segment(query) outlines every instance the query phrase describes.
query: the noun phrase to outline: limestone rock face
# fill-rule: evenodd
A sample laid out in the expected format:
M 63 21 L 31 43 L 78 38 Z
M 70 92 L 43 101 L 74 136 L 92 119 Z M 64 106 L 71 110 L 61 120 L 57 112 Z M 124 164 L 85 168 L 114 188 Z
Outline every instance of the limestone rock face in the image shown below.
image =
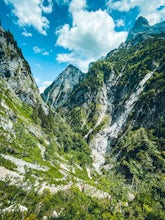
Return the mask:
M 46 103 L 50 103 L 52 105 L 50 106 L 58 107 L 62 106 L 68 98 L 71 93 L 72 92 L 74 87 L 79 84 L 80 80 L 81 81 L 85 74 L 83 73 L 77 68 L 71 65 L 69 65 L 57 78 L 44 92 L 42 95 L 43 98 Z
M 9 86 L 13 89 L 16 95 L 23 101 L 32 106 L 35 106 L 40 103 L 46 111 L 46 107 L 42 100 L 37 86 L 31 73 L 30 67 L 26 60 L 24 58 L 22 54 L 21 49 L 19 49 L 16 42 L 13 37 L 13 36 L 9 31 L 5 31 L 1 26 L 0 28 L 0 76 L 4 78 L 7 82 Z

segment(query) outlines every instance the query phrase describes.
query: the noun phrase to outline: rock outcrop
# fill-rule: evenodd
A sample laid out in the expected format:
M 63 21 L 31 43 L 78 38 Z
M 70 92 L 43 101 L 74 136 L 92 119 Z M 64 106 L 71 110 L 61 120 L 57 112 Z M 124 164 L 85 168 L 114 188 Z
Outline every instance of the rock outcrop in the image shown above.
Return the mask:
M 39 91 L 31 72 L 30 67 L 28 63 L 23 56 L 21 49 L 19 49 L 15 40 L 14 39 L 12 34 L 8 31 L 5 31 L 0 25 L 0 77 L 1 77 L 5 78 L 8 84 L 13 90 L 18 97 L 23 101 L 32 106 L 34 106 L 41 105 L 45 112 L 47 111 L 47 108 L 42 99 L 39 93 Z
M 51 85 L 47 88 L 46 89 L 42 95 L 43 99 L 44 99 L 45 103 L 49 103 L 52 105 L 50 106 L 58 107 L 62 106 L 66 101 L 76 85 L 78 85 L 83 78 L 85 74 L 83 73 L 77 68 L 71 65 L 69 65 L 57 78 Z

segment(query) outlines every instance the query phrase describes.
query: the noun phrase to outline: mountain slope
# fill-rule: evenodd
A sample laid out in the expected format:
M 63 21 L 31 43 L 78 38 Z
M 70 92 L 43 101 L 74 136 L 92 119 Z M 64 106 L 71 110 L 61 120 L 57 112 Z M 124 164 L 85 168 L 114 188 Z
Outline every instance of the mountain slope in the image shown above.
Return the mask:
M 67 120 L 75 130 L 80 132 L 90 143 L 92 149 L 96 149 L 100 154 L 104 154 L 108 150 L 115 144 L 115 141 L 125 130 L 129 116 L 133 111 L 137 116 L 138 110 L 135 106 L 143 92 L 148 92 L 148 96 L 153 95 L 149 91 L 152 87 L 146 87 L 150 81 L 156 80 L 155 84 L 158 85 L 159 80 L 164 77 L 164 39 L 157 37 L 148 39 L 144 42 L 131 47 L 129 47 L 129 43 L 125 46 L 110 54 L 108 54 L 105 60 L 94 63 L 90 69 L 85 79 L 77 87 L 63 106 L 63 110 L 67 118 Z M 152 111 L 145 113 L 145 110 L 142 106 L 144 105 L 144 101 L 140 101 L 139 108 L 145 116 L 142 120 L 138 120 L 140 116 L 135 117 L 132 126 L 134 127 L 136 123 L 139 126 L 151 127 L 157 124 L 164 116 L 164 110 L 157 105 L 151 106 Z M 162 93 L 161 95 L 162 103 L 164 103 L 164 98 Z M 155 97 L 156 103 L 161 98 Z M 153 117 L 153 121 L 149 120 Z M 156 87 L 153 84 L 153 89 Z
M 44 92 L 42 95 L 43 99 L 46 103 L 51 103 L 52 107 L 53 106 L 59 107 L 63 105 L 68 98 L 71 93 L 76 85 L 79 84 L 82 79 L 83 79 L 84 75 L 79 69 L 71 65 L 69 65 L 57 78 Z
M 39 117 L 33 115 L 33 108 L 20 100 L 9 86 L 5 80 L 0 77 L 0 194 L 3 199 L 0 203 L 1 219 L 25 219 L 29 218 L 36 219 L 42 219 L 45 215 L 49 218 L 53 217 L 57 210 L 59 219 L 70 215 L 70 202 L 62 203 L 66 196 L 72 199 L 73 210 L 74 214 L 78 211 L 78 207 L 73 207 L 81 204 L 81 197 L 85 206 L 80 215 L 84 215 L 90 198 L 91 203 L 101 207 L 104 200 L 110 201 L 111 196 L 103 186 L 97 180 L 99 176 L 90 166 L 91 161 L 89 148 L 85 142 L 65 124 L 59 115 L 54 115 L 54 118 L 51 118 L 52 126 L 51 134 L 47 128 L 41 127 Z M 54 206 L 51 205 L 52 199 Z M 93 215 L 92 211 L 89 215 Z M 77 200 L 79 197 L 79 203 Z
M 165 190 L 164 185 L 165 165 L 165 158 L 164 154 L 165 148 L 165 112 L 164 108 L 165 104 L 165 40 L 165 33 L 164 22 L 155 25 L 151 27 L 145 18 L 139 18 L 130 32 L 127 41 L 118 48 L 109 53 L 104 60 L 99 61 L 92 63 L 86 76 L 74 89 L 64 104 L 60 107 L 60 111 L 74 130 L 79 132 L 90 145 L 92 152 L 94 168 L 99 172 L 101 171 L 108 176 L 109 174 L 114 172 L 123 176 L 127 183 L 136 195 L 136 199 L 131 203 L 131 208 L 125 209 L 124 219 L 164 219 L 165 199 L 164 201 Z M 54 106 L 57 110 L 59 106 Z M 121 216 L 116 219 L 122 219 Z
M 108 181 L 102 186 L 101 176 L 99 176 L 91 166 L 91 152 L 88 145 L 82 138 L 80 134 L 73 132 L 71 128 L 58 113 L 52 111 L 43 103 L 30 71 L 28 71 L 22 53 L 21 55 L 11 34 L 6 32 L 1 27 L 2 35 L 0 41 L 2 45 L 1 50 L 0 71 L 0 198 L 0 219 L 39 219 L 52 218 L 71 219 L 74 215 L 77 218 L 95 218 L 98 209 L 102 210 L 103 205 L 108 207 L 111 195 L 108 189 Z M 10 35 L 11 39 L 9 45 L 6 43 Z M 10 54 L 5 54 L 7 49 Z M 83 207 L 79 213 L 80 206 Z M 19 68 L 19 72 L 14 72 Z M 87 212 L 88 207 L 91 211 Z M 115 201 L 116 206 L 118 201 Z

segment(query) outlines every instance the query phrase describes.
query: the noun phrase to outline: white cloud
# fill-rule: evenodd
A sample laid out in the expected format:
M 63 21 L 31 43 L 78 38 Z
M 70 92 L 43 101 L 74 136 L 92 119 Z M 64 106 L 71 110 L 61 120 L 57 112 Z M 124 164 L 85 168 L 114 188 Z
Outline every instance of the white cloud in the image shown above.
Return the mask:
M 40 93 L 43 93 L 46 88 L 53 82 L 51 81 L 44 81 L 40 83 L 39 88 Z
M 37 54 L 42 52 L 44 50 L 42 49 L 37 46 L 35 46 L 34 48 L 33 46 L 34 53 L 36 53 Z
M 131 9 L 136 8 L 134 7 L 139 7 L 140 13 L 138 14 L 147 18 L 150 24 L 150 25 L 154 25 L 156 23 L 160 22 L 164 20 L 165 10 L 165 8 L 162 8 L 162 10 L 158 10 L 159 7 L 161 6 L 165 6 L 165 0 L 144 0 L 146 1 L 138 0 L 116 0 L 118 1 L 110 0 L 105 0 L 107 1 L 108 11 L 115 10 L 122 12 L 127 12 Z
M 23 36 L 28 37 L 32 37 L 32 34 L 26 31 L 23 31 L 22 34 Z
M 45 51 L 42 53 L 42 55 L 47 56 L 49 55 L 49 52 Z
M 35 65 L 39 68 L 42 69 L 40 64 L 36 63 Z
M 34 53 L 39 54 L 41 53 L 43 56 L 48 56 L 50 53 L 43 48 L 38 48 L 40 47 L 37 46 L 33 47 L 33 49 Z
M 13 7 L 12 11 L 17 18 L 17 22 L 19 26 L 23 27 L 28 26 L 32 26 L 40 33 L 44 35 L 48 34 L 46 32 L 49 27 L 49 22 L 47 18 L 43 16 L 43 12 L 46 13 L 51 13 L 52 11 L 52 0 L 48 0 L 48 5 L 46 6 L 43 5 L 43 1 L 41 0 L 4 0 L 6 4 L 11 4 Z
M 72 14 L 77 13 L 83 9 L 87 8 L 86 7 L 86 0 L 72 0 L 71 4 L 70 2 L 69 10 Z
M 87 57 L 83 57 L 82 54 L 74 52 L 69 53 L 59 54 L 58 54 L 56 58 L 56 60 L 60 63 L 65 63 L 63 62 L 70 63 L 71 63 L 76 66 L 80 68 L 82 72 L 87 72 L 89 63 L 96 61 L 96 58 L 90 58 L 88 59 Z
M 46 14 L 52 13 L 53 8 L 53 4 L 52 0 L 47 0 L 46 3 L 46 7 L 45 4 L 45 0 L 42 0 L 41 7 L 44 13 L 48 13 Z
M 115 21 L 117 27 L 121 27 L 125 25 L 125 24 L 124 20 L 120 19 Z
M 117 47 L 120 43 L 126 39 L 127 33 L 125 32 L 114 32 L 115 25 L 113 20 L 111 16 L 105 11 L 99 10 L 94 12 L 90 12 L 86 10 L 87 6 L 85 0 L 72 0 L 69 9 L 73 19 L 72 26 L 66 24 L 60 29 L 56 33 L 58 37 L 56 44 L 57 45 L 70 50 L 70 53 L 66 54 L 58 54 L 57 59 L 60 62 L 70 62 L 73 64 L 77 64 L 77 66 L 84 70 L 87 70 L 88 64 L 99 58 L 104 55 L 111 50 Z
M 43 81 L 42 84 L 44 86 L 48 86 L 53 82 L 51 81 Z
M 55 0 L 56 3 L 61 6 L 64 5 L 65 5 L 69 4 L 70 0 Z

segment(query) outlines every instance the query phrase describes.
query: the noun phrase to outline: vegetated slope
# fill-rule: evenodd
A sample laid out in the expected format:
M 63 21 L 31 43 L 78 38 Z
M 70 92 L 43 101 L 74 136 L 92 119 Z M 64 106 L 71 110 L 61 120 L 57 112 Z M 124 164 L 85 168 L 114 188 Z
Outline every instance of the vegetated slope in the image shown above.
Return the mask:
M 1 219 L 43 219 L 45 215 L 48 218 L 59 217 L 59 219 L 67 219 L 76 216 L 95 216 L 96 208 L 92 209 L 92 206 L 102 209 L 105 200 L 107 207 L 111 198 L 111 195 L 108 189 L 108 181 L 102 187 L 102 183 L 105 179 L 99 181 L 100 177 L 91 167 L 91 161 L 89 147 L 81 138 L 78 134 L 74 133 L 65 123 L 61 117 L 57 114 L 52 117 L 50 114 L 46 115 L 44 113 L 40 114 L 40 118 L 34 113 L 34 109 L 18 98 L 3 78 L 0 78 L 0 196 L 0 215 Z M 78 212 L 79 208 L 83 205 L 82 211 Z M 93 210 L 87 212 L 88 207 Z M 116 199 L 114 204 L 118 205 Z M 51 127 L 48 126 L 51 121 Z M 44 121 L 44 126 L 41 125 Z
M 127 129 L 127 124 L 131 124 L 130 119 L 130 114 L 134 113 L 134 118 L 132 124 L 133 128 L 137 124 L 140 126 L 145 126 L 147 129 L 157 125 L 164 117 L 164 108 L 159 105 L 164 103 L 164 97 L 162 92 L 157 89 L 159 82 L 163 80 L 164 74 L 164 40 L 163 36 L 155 36 L 135 45 L 132 45 L 128 42 L 120 48 L 108 54 L 105 60 L 94 63 L 87 74 L 86 78 L 76 87 L 67 101 L 60 110 L 62 109 L 68 123 L 70 123 L 72 127 L 86 138 L 90 144 L 92 149 L 96 149 L 97 152 L 104 154 L 114 146 L 117 140 Z M 142 106 L 147 105 L 147 102 L 141 99 L 144 92 L 149 94 L 145 94 L 152 99 L 154 98 L 152 92 L 156 95 L 155 98 L 154 105 L 150 104 L 150 113 L 149 111 L 149 106 L 147 110 Z M 135 107 L 137 102 L 139 103 L 139 108 Z M 141 115 L 137 112 L 141 111 Z
M 71 94 L 59 110 L 66 118 L 67 122 L 71 124 L 75 131 L 81 133 L 84 138 L 89 142 L 95 159 L 96 159 L 96 165 L 104 163 L 104 156 L 116 143 L 119 137 L 121 137 L 127 130 L 129 124 L 134 129 L 135 125 L 142 126 L 149 128 L 156 127 L 158 123 L 164 119 L 164 109 L 160 103 L 164 104 L 164 100 L 163 91 L 156 91 L 158 86 L 159 82 L 163 80 L 164 74 L 164 35 L 161 28 L 159 34 L 152 32 L 148 34 L 148 38 L 142 38 L 142 32 L 138 35 L 136 27 L 136 38 L 131 29 L 131 32 L 134 37 L 132 39 L 128 38 L 128 40 L 117 49 L 109 53 L 105 59 L 91 64 L 89 71 L 84 79 L 75 87 Z M 155 98 L 154 105 L 150 105 L 147 110 L 143 106 L 148 104 L 140 97 L 144 95 L 144 91 L 148 97 L 154 98 L 152 92 L 156 95 Z M 139 18 L 139 23 L 143 23 L 143 19 Z M 158 25 L 154 25 L 154 30 L 160 26 Z M 129 117 L 134 112 L 134 118 Z M 137 102 L 139 103 L 138 109 L 136 106 Z M 135 26 L 137 26 L 138 21 L 137 21 Z
M 50 114 L 45 115 L 43 110 L 34 111 L 35 109 L 19 99 L 4 79 L 0 77 L 0 199 L 0 215 L 1 219 L 42 219 L 46 218 L 51 219 L 100 219 L 123 218 L 123 214 L 119 213 L 135 198 L 133 192 L 128 185 L 126 185 L 123 178 L 112 171 L 108 176 L 96 173 L 91 167 L 90 151 L 87 145 L 78 134 L 74 133 L 58 114 Z M 122 207 L 119 206 L 122 202 Z
M 39 125 L 43 131 L 49 135 L 57 136 L 57 141 L 63 150 L 67 152 L 72 149 L 77 149 L 83 148 L 84 152 L 86 152 L 89 158 L 90 153 L 89 149 L 87 145 L 78 134 L 73 133 L 70 127 L 66 125 L 64 121 L 55 113 L 50 110 L 48 106 L 44 103 L 40 95 L 36 84 L 34 80 L 28 64 L 25 60 L 20 49 L 17 46 L 17 44 L 12 35 L 9 31 L 5 31 L 1 26 L 0 29 L 0 41 L 1 45 L 0 54 L 1 54 L 0 61 L 0 75 L 1 79 L 5 84 L 7 88 L 10 88 L 11 92 L 11 96 L 15 97 L 16 95 L 22 102 L 23 100 L 23 105 L 27 106 L 27 116 L 31 117 L 35 123 Z M 67 130 L 65 136 L 63 134 L 63 130 Z M 12 98 L 10 104 L 12 107 Z M 78 152 L 81 154 L 82 149 Z M 6 97 L 7 101 L 8 99 L 10 98 Z M 61 128 L 56 128 L 59 126 Z
M 11 33 L 5 31 L 0 27 L 1 34 L 0 39 L 1 44 L 0 77 L 0 196 L 0 219 L 39 219 L 56 217 L 69 219 L 69 215 L 74 217 L 82 203 L 84 206 L 83 210 L 76 216 L 81 216 L 94 215 L 94 209 L 88 214 L 86 211 L 90 199 L 91 205 L 102 206 L 103 200 L 109 201 L 111 196 L 106 187 L 102 187 L 102 184 L 95 180 L 101 177 L 91 168 L 91 152 L 88 145 L 82 138 L 80 134 L 73 132 L 69 125 L 66 124 L 59 114 L 52 111 L 43 102 L 41 98 L 28 66 L 18 48 Z M 63 203 L 67 197 L 70 198 L 64 205 Z M 70 214 L 70 205 L 72 204 L 72 211 Z
M 89 71 L 84 79 L 76 86 L 68 99 L 59 110 L 65 117 L 68 123 L 70 123 L 74 130 L 80 132 L 90 145 L 92 152 L 94 161 L 93 165 L 98 171 L 101 168 L 104 173 L 118 172 L 122 174 L 127 182 L 135 192 L 136 198 L 132 203 L 130 208 L 125 209 L 124 218 L 133 219 L 164 219 L 165 197 L 164 179 L 165 171 L 165 158 L 164 154 L 165 146 L 165 83 L 165 33 L 164 22 L 151 27 L 147 28 L 147 32 L 139 27 L 140 33 L 137 32 L 137 26 L 131 30 L 132 36 L 117 49 L 110 52 L 105 59 L 91 64 Z M 144 19 L 140 18 L 140 23 L 148 25 Z
M 134 44 L 128 42 L 118 49 L 113 51 L 107 55 L 106 59 L 92 64 L 90 69 L 85 78 L 74 86 L 66 102 L 58 110 L 71 125 L 74 131 L 65 122 L 58 113 L 51 111 L 47 106 L 46 115 L 41 102 L 36 105 L 21 98 L 21 92 L 17 94 L 4 75 L 5 71 L 1 74 L 0 81 L 0 153 L 1 160 L 0 173 L 0 211 L 2 219 L 107 219 L 165 219 L 164 178 L 164 108 L 159 108 L 164 102 L 164 88 L 157 85 L 164 85 L 164 36 L 162 35 L 154 36 L 146 41 L 138 41 Z M 106 165 L 102 167 L 103 174 L 99 174 L 91 168 L 91 160 L 89 147 L 82 136 L 90 143 L 95 159 L 94 167 L 99 170 L 101 165 L 104 161 Z M 151 96 L 150 91 L 155 87 L 155 95 Z M 146 106 L 151 110 L 147 115 L 145 112 Z M 156 123 L 161 122 L 158 128 Z M 17 78 L 19 84 L 20 78 Z M 149 102 L 146 100 L 154 100 Z

